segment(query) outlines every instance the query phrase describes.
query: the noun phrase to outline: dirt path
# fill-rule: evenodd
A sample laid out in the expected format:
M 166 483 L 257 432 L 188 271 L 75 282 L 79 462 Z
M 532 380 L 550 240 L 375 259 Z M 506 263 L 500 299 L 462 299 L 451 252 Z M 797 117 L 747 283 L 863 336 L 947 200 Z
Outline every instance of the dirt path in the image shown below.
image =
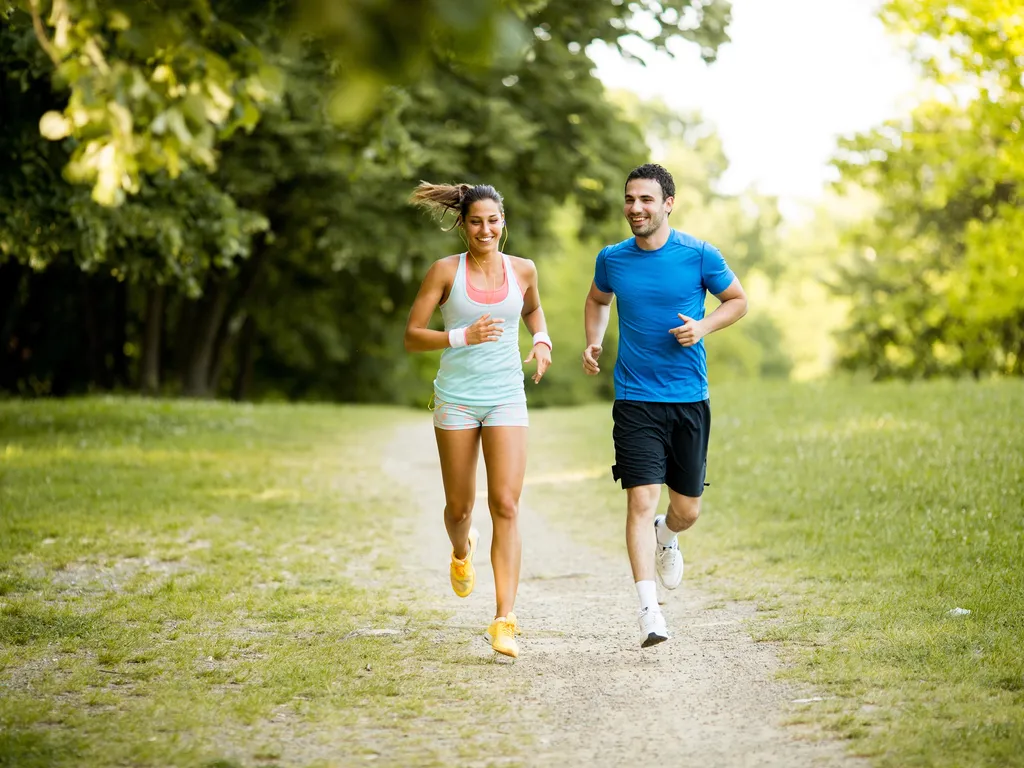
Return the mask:
M 465 730 L 486 733 L 493 728 L 533 735 L 532 749 L 494 761 L 543 766 L 699 765 L 703 768 L 747 766 L 863 766 L 865 762 L 844 756 L 840 744 L 808 738 L 795 728 L 782 726 L 783 718 L 803 705 L 793 701 L 815 695 L 774 680 L 779 663 L 770 644 L 753 643 L 742 623 L 754 610 L 700 591 L 687 584 L 666 596 L 664 608 L 673 636 L 669 642 L 647 650 L 639 649 L 635 599 L 625 552 L 616 558 L 580 545 L 547 524 L 537 509 L 530 507 L 528 486 L 520 518 L 525 553 L 517 611 L 524 633 L 520 640 L 521 656 L 514 664 L 481 663 L 496 656 L 482 639 L 468 646 L 482 685 L 509 699 L 507 723 L 469 722 Z M 431 424 L 426 421 L 402 428 L 390 450 L 385 471 L 397 481 L 416 490 L 410 574 L 415 571 L 417 585 L 437 607 L 455 612 L 442 632 L 453 638 L 481 635 L 493 612 L 494 596 L 488 554 L 491 535 L 482 471 L 474 520 L 481 533 L 477 587 L 470 599 L 460 600 L 451 593 L 447 573 L 449 545 L 442 522 L 443 496 Z M 452 739 L 453 756 L 457 754 L 457 735 L 438 733 L 439 740 Z

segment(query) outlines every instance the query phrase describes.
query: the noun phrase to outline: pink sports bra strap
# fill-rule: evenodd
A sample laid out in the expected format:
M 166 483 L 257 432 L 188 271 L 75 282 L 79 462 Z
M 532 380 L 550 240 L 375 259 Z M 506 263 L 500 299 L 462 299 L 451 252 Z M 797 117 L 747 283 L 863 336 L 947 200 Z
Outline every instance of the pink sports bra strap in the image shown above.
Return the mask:
M 521 298 L 525 297 L 525 290 L 515 274 L 509 258 L 502 253 L 502 260 L 503 276 L 502 285 L 493 291 L 477 288 L 471 284 L 468 272 L 469 253 L 463 255 L 465 288 L 467 296 L 473 301 L 482 304 L 496 304 L 505 300 L 508 296 L 509 284 L 509 271 L 512 270 L 512 277 L 518 288 Z

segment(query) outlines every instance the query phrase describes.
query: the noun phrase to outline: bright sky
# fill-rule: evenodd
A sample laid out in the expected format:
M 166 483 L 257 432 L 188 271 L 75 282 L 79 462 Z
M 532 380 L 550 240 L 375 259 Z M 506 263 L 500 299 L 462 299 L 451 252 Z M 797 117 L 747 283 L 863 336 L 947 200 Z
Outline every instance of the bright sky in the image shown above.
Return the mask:
M 588 51 L 597 65 L 597 74 L 607 87 L 631 90 L 646 98 L 659 96 L 670 106 L 683 111 L 697 110 L 718 129 L 731 166 L 723 182 L 723 192 L 736 192 L 753 184 L 763 192 L 780 196 L 785 214 L 798 215 L 804 202 L 811 202 L 821 194 L 825 181 L 834 175 L 828 165 L 838 136 L 868 129 L 909 110 L 917 80 L 913 65 L 875 16 L 876 0 L 733 0 L 731 42 L 720 49 L 716 64 L 705 66 L 691 43 L 673 47 L 679 58 L 657 55 L 646 68 L 623 60 L 612 49 L 595 44 Z

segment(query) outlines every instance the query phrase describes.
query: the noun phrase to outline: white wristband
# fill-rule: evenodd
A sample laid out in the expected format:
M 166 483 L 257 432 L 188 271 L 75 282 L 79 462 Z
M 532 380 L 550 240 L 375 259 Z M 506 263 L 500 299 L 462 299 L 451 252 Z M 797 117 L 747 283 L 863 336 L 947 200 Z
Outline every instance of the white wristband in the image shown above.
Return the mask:
M 449 331 L 449 343 L 451 348 L 467 347 L 466 328 L 458 328 Z
M 533 344 L 535 345 L 540 343 L 547 345 L 549 349 L 553 349 L 552 342 L 549 335 L 545 331 L 541 331 L 533 334 Z

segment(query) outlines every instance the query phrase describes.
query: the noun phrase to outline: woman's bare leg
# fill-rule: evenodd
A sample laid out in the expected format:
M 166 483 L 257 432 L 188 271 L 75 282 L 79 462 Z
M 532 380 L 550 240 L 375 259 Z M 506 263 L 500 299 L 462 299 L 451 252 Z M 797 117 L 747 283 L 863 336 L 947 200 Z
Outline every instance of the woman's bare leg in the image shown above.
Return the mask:
M 487 473 L 488 503 L 493 525 L 491 557 L 496 593 L 496 617 L 504 617 L 513 611 L 518 587 L 521 566 L 522 544 L 518 526 L 519 501 L 523 485 L 526 463 L 528 428 L 510 427 L 483 427 L 482 432 L 483 453 Z
M 469 548 L 469 535 L 476 492 L 476 473 L 479 451 L 481 428 L 457 430 L 446 430 L 435 428 L 435 433 L 440 461 L 446 502 L 444 513 L 444 522 L 456 558 L 462 560 L 467 556 Z

